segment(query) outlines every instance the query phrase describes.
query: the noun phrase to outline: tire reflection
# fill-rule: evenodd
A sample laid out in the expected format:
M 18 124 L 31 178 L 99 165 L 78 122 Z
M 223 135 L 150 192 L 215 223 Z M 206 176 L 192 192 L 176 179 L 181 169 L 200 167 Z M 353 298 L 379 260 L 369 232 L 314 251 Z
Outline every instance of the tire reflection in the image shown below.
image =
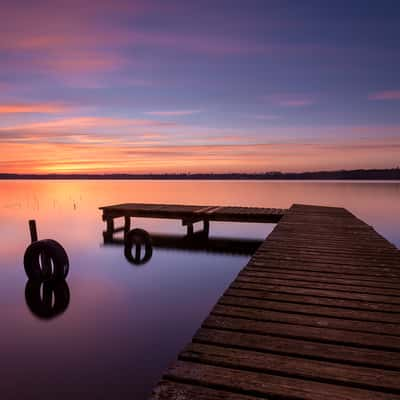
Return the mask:
M 69 270 L 69 261 L 67 253 L 61 244 L 51 239 L 37 240 L 37 235 L 36 226 L 33 220 L 30 223 L 32 242 L 25 251 L 24 258 L 24 268 L 28 278 L 25 288 L 25 300 L 28 308 L 35 316 L 41 319 L 51 319 L 65 312 L 69 305 L 70 301 L 70 291 L 67 283 L 65 279 Z
M 70 291 L 67 282 L 63 280 L 49 280 L 45 281 L 30 279 L 27 282 L 25 289 L 25 298 L 27 306 L 34 315 L 42 319 L 51 319 L 65 312 L 68 307 L 70 300 Z
M 135 265 L 143 265 L 147 263 L 152 257 L 153 251 L 152 242 L 149 233 L 142 229 L 134 229 L 127 233 L 124 242 L 124 255 L 128 262 Z

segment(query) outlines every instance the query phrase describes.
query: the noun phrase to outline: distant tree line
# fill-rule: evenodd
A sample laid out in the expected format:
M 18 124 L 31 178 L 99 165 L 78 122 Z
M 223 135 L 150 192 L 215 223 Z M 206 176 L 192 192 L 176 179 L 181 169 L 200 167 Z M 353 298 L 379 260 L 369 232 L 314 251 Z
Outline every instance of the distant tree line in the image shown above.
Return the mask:
M 390 169 L 370 169 L 348 170 L 328 171 L 306 172 L 295 173 L 287 172 L 242 173 L 188 173 L 166 174 L 16 174 L 0 173 L 0 179 L 31 179 L 46 180 L 64 179 L 69 180 L 73 179 L 92 180 L 125 180 L 130 179 L 143 180 L 147 180 L 151 179 L 156 180 L 400 180 L 400 167 Z

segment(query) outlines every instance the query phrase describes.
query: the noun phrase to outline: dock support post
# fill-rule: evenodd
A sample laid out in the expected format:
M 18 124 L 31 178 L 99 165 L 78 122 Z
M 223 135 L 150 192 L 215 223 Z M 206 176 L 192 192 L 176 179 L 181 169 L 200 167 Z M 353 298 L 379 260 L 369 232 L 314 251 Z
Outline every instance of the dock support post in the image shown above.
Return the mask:
M 126 238 L 131 228 L 131 217 L 126 215 L 125 217 L 124 215 L 124 238 Z
M 203 232 L 206 237 L 210 236 L 209 235 L 210 225 L 209 220 L 205 220 L 207 219 L 203 220 Z
M 31 240 L 32 243 L 38 241 L 38 236 L 37 232 L 36 221 L 34 220 L 29 220 L 29 228 L 30 232 Z
M 106 228 L 107 233 L 112 234 L 114 230 L 114 219 L 109 217 L 106 219 L 106 223 L 107 229 Z
M 187 236 L 192 236 L 194 233 L 194 228 L 192 223 L 188 223 L 187 226 Z
M 197 231 L 196 234 L 202 235 L 208 237 L 209 235 L 209 226 L 210 228 L 209 220 L 205 219 L 201 222 L 203 222 L 203 228 L 201 231 Z M 199 221 L 183 221 L 182 223 L 187 226 L 187 236 L 192 236 L 195 234 L 194 229 L 194 223 Z
M 112 240 L 114 231 L 114 219 L 111 217 L 104 215 L 103 216 L 103 220 L 105 220 L 106 224 L 106 230 L 103 232 L 104 242 L 107 242 Z

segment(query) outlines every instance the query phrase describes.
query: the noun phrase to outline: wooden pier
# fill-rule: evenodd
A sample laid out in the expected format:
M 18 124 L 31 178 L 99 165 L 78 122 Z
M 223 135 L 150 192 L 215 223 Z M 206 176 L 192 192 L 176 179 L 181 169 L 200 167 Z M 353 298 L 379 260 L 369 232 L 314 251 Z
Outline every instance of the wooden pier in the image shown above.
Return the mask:
M 272 232 L 219 300 L 190 343 L 179 355 L 177 360 L 165 373 L 151 396 L 151 400 L 203 400 L 207 399 L 254 400 L 258 399 L 363 400 L 400 399 L 400 251 L 369 226 L 346 210 L 341 208 L 294 205 L 287 211 L 282 210 L 276 214 L 261 211 L 259 217 L 254 216 L 253 222 L 279 222 Z M 221 217 L 218 208 L 200 209 L 187 206 L 185 214 L 178 210 L 179 218 L 190 221 L 196 211 L 209 221 Z M 104 217 L 134 215 L 148 216 L 143 208 L 119 206 L 104 209 Z M 233 212 L 233 207 L 228 215 L 235 221 L 250 213 Z M 168 209 L 157 211 L 159 216 L 168 214 Z
M 282 209 L 266 208 L 205 206 L 183 205 L 146 204 L 130 203 L 124 204 L 114 205 L 100 208 L 103 212 L 103 220 L 106 221 L 107 227 L 104 233 L 105 241 L 110 241 L 115 233 L 122 231 L 127 232 L 131 226 L 131 219 L 137 217 L 151 218 L 174 219 L 182 220 L 182 225 L 187 227 L 187 235 L 194 235 L 194 223 L 203 222 L 203 228 L 200 232 L 207 236 L 209 233 L 209 225 L 210 221 L 230 222 L 243 222 L 274 223 L 278 222 L 282 217 L 286 210 Z M 114 220 L 118 218 L 124 218 L 124 225 L 120 227 L 115 228 Z

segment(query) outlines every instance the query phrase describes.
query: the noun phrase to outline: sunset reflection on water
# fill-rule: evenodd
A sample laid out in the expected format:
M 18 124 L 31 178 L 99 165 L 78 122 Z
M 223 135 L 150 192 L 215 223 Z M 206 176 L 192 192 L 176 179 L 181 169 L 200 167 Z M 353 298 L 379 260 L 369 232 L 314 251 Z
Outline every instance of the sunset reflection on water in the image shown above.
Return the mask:
M 0 386 L 7 399 L 36 397 L 49 398 L 100 398 L 111 397 L 144 399 L 162 372 L 197 329 L 223 291 L 248 260 L 249 256 L 155 248 L 151 259 L 146 265 L 136 266 L 126 261 L 121 246 L 104 246 L 102 233 L 104 226 L 98 207 L 123 202 L 259 206 L 282 208 L 298 203 L 344 206 L 371 225 L 394 244 L 400 246 L 400 183 L 347 182 L 175 181 L 0 181 L 0 214 L 1 326 L 1 351 L 4 368 Z M 25 290 L 27 282 L 22 262 L 24 252 L 29 240 L 28 219 L 36 219 L 40 238 L 54 238 L 65 246 L 70 260 L 70 272 L 67 279 L 70 295 L 68 308 L 53 319 L 45 320 L 37 318 L 26 305 Z M 211 237 L 264 239 L 274 225 L 211 223 Z M 132 227 L 139 227 L 153 233 L 184 234 L 180 221 L 135 219 Z

